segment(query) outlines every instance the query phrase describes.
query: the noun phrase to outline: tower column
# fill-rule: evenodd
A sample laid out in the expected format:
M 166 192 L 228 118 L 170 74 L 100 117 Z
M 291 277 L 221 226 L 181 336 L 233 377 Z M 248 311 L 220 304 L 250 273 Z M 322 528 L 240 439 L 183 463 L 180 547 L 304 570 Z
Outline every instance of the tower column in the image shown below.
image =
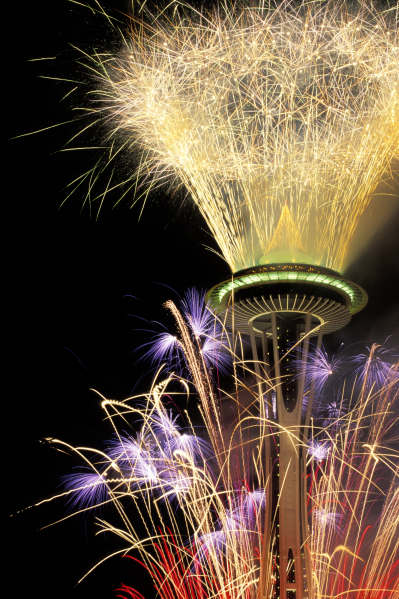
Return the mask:
M 261 415 L 260 450 L 265 458 L 263 469 L 267 483 L 267 499 L 258 592 L 258 599 L 270 599 L 273 591 L 272 572 L 273 561 L 278 554 L 279 574 L 278 599 L 313 599 L 311 557 L 305 546 L 308 540 L 306 449 L 315 385 L 310 385 L 306 414 L 302 414 L 305 387 L 309 338 L 317 336 L 317 348 L 321 346 L 322 335 L 338 330 L 348 324 L 352 316 L 367 304 L 367 295 L 363 289 L 337 272 L 319 265 L 293 262 L 265 263 L 259 266 L 254 266 L 235 273 L 233 277 L 215 286 L 207 296 L 217 314 L 225 314 L 225 323 L 236 331 L 250 336 Z M 302 338 L 303 362 L 299 377 L 293 376 L 291 362 L 295 348 L 284 357 L 291 347 Z M 256 339 L 261 336 L 264 366 L 260 362 Z M 272 417 L 273 390 L 276 390 L 276 418 Z M 279 227 L 283 233 L 289 229 L 289 215 L 285 214 L 284 226 Z M 271 428 L 277 445 L 271 449 L 270 436 Z M 266 419 L 265 392 L 267 396 L 268 414 Z M 234 309 L 230 302 L 234 296 Z M 269 376 L 272 387 L 268 385 Z
M 280 351 L 278 353 L 279 339 L 278 330 L 276 324 L 272 326 L 273 336 L 273 342 L 276 349 L 275 354 L 275 370 L 278 377 L 280 393 L 277 420 L 278 424 L 279 442 L 278 462 L 279 466 L 279 522 L 278 533 L 279 577 L 279 587 L 277 596 L 286 599 L 302 599 L 304 590 L 302 561 L 301 514 L 301 472 L 300 463 L 302 455 L 301 450 L 301 418 L 302 402 L 306 364 L 302 369 L 297 388 L 297 395 L 294 409 L 284 400 L 280 370 Z M 309 341 L 309 335 L 311 328 L 311 314 L 307 313 L 305 317 L 305 329 L 302 333 L 303 337 L 303 344 L 307 349 Z M 297 336 L 302 334 L 297 324 Z M 290 347 L 284 347 L 284 352 L 288 351 Z M 273 320 L 276 321 L 277 316 L 275 312 Z
M 255 337 L 254 332 L 253 323 L 249 321 L 249 331 L 253 358 L 253 362 L 255 370 L 258 387 L 259 397 L 262 397 L 263 393 L 262 377 L 261 376 L 260 367 Z
M 273 345 L 274 369 L 274 380 L 276 387 L 276 405 L 277 419 L 282 411 L 283 407 L 283 399 L 281 385 L 281 372 L 278 345 L 277 322 L 277 317 L 276 312 L 271 312 L 271 322 Z

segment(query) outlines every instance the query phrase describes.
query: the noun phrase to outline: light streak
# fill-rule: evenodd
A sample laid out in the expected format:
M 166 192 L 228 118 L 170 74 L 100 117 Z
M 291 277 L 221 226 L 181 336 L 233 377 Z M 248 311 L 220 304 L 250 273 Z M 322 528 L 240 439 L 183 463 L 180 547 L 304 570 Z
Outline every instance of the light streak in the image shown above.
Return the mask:
M 394 380 L 399 381 L 399 375 L 397 371 L 392 370 L 392 365 L 386 358 L 397 358 L 399 354 L 398 348 L 386 348 L 387 339 L 383 345 L 373 344 L 371 348 L 366 347 L 368 353 L 361 353 L 351 359 L 353 366 L 353 376 L 356 376 L 359 383 L 363 384 L 366 378 L 367 380 L 368 389 L 374 386 L 383 386 L 389 377 L 392 377 Z
M 99 121 L 107 121 L 110 150 L 100 171 L 118 159 L 123 148 L 131 157 L 138 146 L 142 157 L 125 182 L 128 191 L 147 183 L 147 191 L 168 180 L 187 188 L 233 271 L 261 262 L 301 261 L 341 270 L 347 257 L 353 232 L 378 183 L 390 170 L 398 153 L 399 130 L 397 29 L 387 16 L 361 3 L 358 13 L 351 14 L 346 4 L 329 1 L 319 11 L 285 1 L 274 11 L 249 9 L 237 14 L 227 7 L 209 17 L 175 11 L 174 18 L 140 23 L 133 21 L 120 53 L 86 55 L 87 65 L 96 78 L 94 119 L 82 132 Z M 116 553 L 138 552 L 162 599 L 255 597 L 259 584 L 261 555 L 268 555 L 264 570 L 269 596 L 276 595 L 276 534 L 273 514 L 271 536 L 263 539 L 267 485 L 271 483 L 262 464 L 261 453 L 278 425 L 265 415 L 264 397 L 234 374 L 237 399 L 243 389 L 253 400 L 244 417 L 235 413 L 231 436 L 227 435 L 217 389 L 210 373 L 213 352 L 232 348 L 227 334 L 223 345 L 201 299 L 192 293 L 186 296 L 181 310 L 170 300 L 165 305 L 176 321 L 178 335 L 160 334 L 147 356 L 156 363 L 184 361 L 188 382 L 198 398 L 208 441 L 183 432 L 178 417 L 164 406 L 165 394 L 178 396 L 172 388 L 177 378 L 171 371 L 146 394 L 120 402 L 100 397 L 114 435 L 108 454 L 87 448 L 76 448 L 56 439 L 48 441 L 74 452 L 93 473 L 68 477 L 63 497 L 88 511 L 111 501 L 121 522 L 117 527 L 98 517 L 100 531 L 112 531 L 128 545 Z M 399 507 L 397 455 L 385 437 L 393 419 L 397 367 L 377 369 L 383 383 L 373 390 L 370 378 L 377 349 L 374 345 L 362 374 L 360 394 L 355 405 L 347 406 L 344 397 L 328 399 L 324 424 L 307 445 L 295 429 L 285 429 L 298 456 L 301 447 L 313 457 L 308 462 L 310 533 L 305 547 L 311 556 L 315 599 L 370 593 L 377 599 L 398 592 Z M 130 415 L 142 426 L 136 438 L 119 433 L 118 418 L 126 422 Z M 91 172 L 87 200 L 103 202 L 105 194 L 119 185 L 108 182 L 105 192 L 90 200 L 97 173 Z M 230 352 L 231 360 L 248 374 L 254 373 L 242 357 Z M 149 536 L 140 539 L 130 511 L 142 522 Z M 325 362 L 318 372 L 323 384 L 335 368 Z M 388 484 L 380 485 L 381 469 L 391 470 Z M 373 543 L 366 548 L 364 543 L 370 528 L 374 528 Z M 380 507 L 378 518 L 370 517 L 369 505 Z M 124 585 L 124 591 L 132 597 L 139 595 Z M 107 475 L 111 468 L 118 476 Z
M 311 457 L 311 459 L 318 461 L 322 461 L 326 460 L 331 449 L 330 443 L 327 441 L 316 441 L 312 439 L 308 443 L 308 453 Z
M 229 346 L 227 331 L 214 316 L 210 308 L 210 304 L 205 301 L 205 292 L 199 292 L 194 288 L 190 288 L 180 302 L 181 310 L 181 317 L 187 331 L 191 338 L 194 345 L 200 353 L 208 370 L 217 370 L 223 373 L 228 372 L 231 365 L 231 356 L 226 350 Z M 163 332 L 155 335 L 151 341 L 146 343 L 137 349 L 150 346 L 143 357 L 158 366 L 162 363 L 166 364 L 168 370 L 184 374 L 184 365 L 188 366 L 184 346 L 177 336 L 168 332 Z
M 127 191 L 148 186 L 139 197 L 167 181 L 186 188 L 204 218 L 233 272 L 259 263 L 292 261 L 319 264 L 341 271 L 348 258 L 353 232 L 378 183 L 395 168 L 399 144 L 399 71 L 399 43 L 394 10 L 384 13 L 361 1 L 354 10 L 346 2 L 328 1 L 321 10 L 317 3 L 293 3 L 286 0 L 269 10 L 267 4 L 239 11 L 224 5 L 211 14 L 200 15 L 193 9 L 175 2 L 172 15 L 139 21 L 132 19 L 117 55 L 107 52 L 81 56 L 96 86 L 90 95 L 90 128 L 104 122 L 111 151 L 98 168 L 100 173 L 123 155 L 124 167 L 131 161 L 131 173 L 122 183 Z M 103 195 L 91 190 L 86 199 L 102 203 Z M 136 148 L 141 156 L 139 165 L 135 162 Z M 93 172 L 90 180 L 94 183 L 99 173 Z
M 254 416 L 246 409 L 228 438 L 212 412 L 212 393 L 204 373 L 204 364 L 190 346 L 183 351 L 194 352 L 189 361 L 198 371 L 191 379 L 199 387 L 194 390 L 203 405 L 204 423 L 210 443 L 190 432 L 185 432 L 181 418 L 162 404 L 182 394 L 173 390 L 178 380 L 171 376 L 154 384 L 150 392 L 121 401 L 102 400 L 103 410 L 111 404 L 116 412 L 109 416 L 114 434 L 107 453 L 86 447 L 74 448 L 58 439 L 48 439 L 49 443 L 66 448 L 84 462 L 84 473 L 67 478 L 65 491 L 53 498 L 63 497 L 78 509 L 73 514 L 89 513 L 98 506 L 107 509 L 113 505 L 123 524 L 118 526 L 98 516 L 99 532 L 106 530 L 120 536 L 125 547 L 104 559 L 128 553 L 148 570 L 162 599 L 204 599 L 242 597 L 254 599 L 257 593 L 263 544 L 269 543 L 270 556 L 263 571 L 272 597 L 276 594 L 276 529 L 273 524 L 270 538 L 264 539 L 265 516 L 268 509 L 266 488 L 270 482 L 260 460 L 259 439 L 264 444 L 268 436 L 265 431 L 274 424 L 259 412 L 263 396 L 256 396 L 257 385 L 251 391 L 242 380 L 236 379 L 237 393 L 250 391 L 254 398 Z M 339 410 L 340 425 L 316 430 L 308 444 L 308 507 L 310 532 L 305 549 L 311 554 L 314 588 L 313 599 L 332 599 L 341 595 L 362 599 L 369 594 L 379 599 L 396 595 L 399 589 L 399 530 L 398 455 L 387 437 L 395 410 L 396 382 L 388 377 L 385 384 L 371 396 L 361 391 L 353 408 Z M 141 430 L 132 438 L 118 432 L 117 419 L 129 420 L 129 413 Z M 175 305 L 174 314 L 181 332 L 180 343 L 192 343 L 190 336 L 184 341 L 184 321 Z M 295 430 L 286 429 L 296 450 L 305 446 Z M 138 514 L 149 534 L 141 539 L 135 523 Z M 133 588 L 122 585 L 126 597 L 138 597 Z M 251 376 L 252 360 L 247 364 L 241 355 L 240 364 Z M 94 478 L 87 478 L 90 467 Z M 98 493 L 100 482 L 105 492 Z
M 334 355 L 330 358 L 324 348 L 315 346 L 311 344 L 309 350 L 301 349 L 299 358 L 293 358 L 292 365 L 296 373 L 295 378 L 300 378 L 303 368 L 304 361 L 306 360 L 306 369 L 305 390 L 308 392 L 313 382 L 316 395 L 320 393 L 328 380 L 333 375 L 339 372 L 343 365 L 345 360 L 344 356 L 339 357 Z

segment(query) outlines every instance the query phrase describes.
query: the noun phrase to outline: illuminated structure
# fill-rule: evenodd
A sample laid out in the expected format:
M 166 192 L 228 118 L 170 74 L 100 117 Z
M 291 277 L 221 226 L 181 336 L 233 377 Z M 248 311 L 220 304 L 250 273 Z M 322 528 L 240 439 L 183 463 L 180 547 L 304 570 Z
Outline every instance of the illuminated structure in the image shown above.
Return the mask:
M 140 198 L 168 180 L 182 186 L 196 204 L 234 277 L 216 286 L 208 295 L 217 314 L 227 313 L 227 325 L 251 337 L 261 415 L 260 422 L 273 421 L 273 383 L 277 395 L 273 429 L 279 431 L 279 451 L 267 446 L 265 464 L 269 474 L 266 526 L 258 597 L 302 598 L 312 596 L 310 559 L 304 548 L 307 536 L 305 451 L 314 390 L 310 385 L 304 403 L 307 347 L 312 336 L 320 347 L 322 335 L 342 328 L 367 302 L 365 291 L 336 273 L 349 263 L 348 250 L 357 225 L 378 183 L 394 170 L 399 147 L 398 56 L 397 10 L 378 11 L 362 1 L 357 8 L 346 2 L 283 2 L 268 2 L 240 11 L 221 6 L 213 14 L 183 13 L 177 3 L 168 19 L 150 17 L 149 22 L 133 20 L 118 53 L 97 53 L 83 58 L 96 82 L 95 96 L 90 89 L 90 117 L 107 123 L 104 159 L 91 170 L 88 199 L 104 200 L 103 188 L 97 196 L 92 188 L 100 173 L 110 167 L 109 189 L 113 189 L 114 161 L 123 156 L 123 171 L 137 148 L 142 158 L 121 183 L 124 195 L 145 186 Z M 247 597 L 241 585 L 254 588 L 258 583 L 258 564 L 246 571 L 247 563 L 253 564 L 254 553 L 248 541 L 248 523 L 239 528 L 234 500 L 214 530 L 208 527 L 209 504 L 197 499 L 188 504 L 199 510 L 192 529 L 201 522 L 204 549 L 195 549 L 206 556 L 212 582 L 223 558 L 228 560 L 229 584 L 222 569 L 218 570 L 219 587 L 230 596 Z M 171 308 L 179 327 L 192 377 L 202 401 L 215 453 L 220 458 L 219 435 L 211 389 L 197 354 L 197 339 L 193 348 L 178 313 Z M 271 553 L 278 556 L 279 580 L 270 593 Z M 300 376 L 293 379 L 290 365 L 297 351 L 304 362 Z M 313 555 L 327 555 L 325 538 L 322 533 Z M 318 596 L 336 596 L 334 585 L 325 585 Z M 260 425 L 260 449 L 267 443 L 266 426 Z M 329 576 L 323 572 L 314 574 L 320 589 Z M 262 341 L 263 360 L 259 360 L 258 338 Z M 278 458 L 279 472 L 272 468 L 272 458 Z M 224 512 L 220 502 L 213 513 Z
M 250 336 L 259 395 L 267 398 L 267 417 L 275 422 L 275 430 L 279 440 L 276 451 L 270 442 L 266 447 L 266 474 L 269 479 L 261 574 L 258 599 L 269 596 L 270 589 L 265 578 L 270 575 L 265 563 L 271 563 L 269 552 L 276 554 L 277 572 L 276 596 L 286 599 L 312 597 L 312 571 L 310 555 L 306 548 L 308 535 L 306 450 L 315 383 L 311 384 L 304 406 L 306 363 L 310 338 L 317 337 L 317 348 L 321 345 L 322 335 L 335 331 L 348 324 L 352 316 L 367 304 L 367 296 L 362 288 L 328 268 L 292 262 L 262 265 L 237 272 L 229 279 L 214 287 L 207 295 L 217 314 L 225 313 L 226 321 L 234 330 Z M 291 364 L 298 349 L 304 350 L 302 374 L 293 381 Z M 276 407 L 273 406 L 271 383 L 276 391 Z M 262 354 L 258 346 L 257 339 L 261 340 Z M 280 250 L 280 254 L 291 253 L 287 250 Z M 272 468 L 272 462 L 278 467 Z

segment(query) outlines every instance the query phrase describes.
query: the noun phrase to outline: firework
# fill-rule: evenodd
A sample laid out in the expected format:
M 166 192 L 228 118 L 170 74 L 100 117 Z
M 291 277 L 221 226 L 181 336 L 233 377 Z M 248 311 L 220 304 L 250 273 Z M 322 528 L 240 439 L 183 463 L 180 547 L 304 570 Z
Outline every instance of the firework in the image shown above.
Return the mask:
M 119 402 L 103 398 L 102 406 L 110 421 L 113 434 L 106 453 L 87 448 L 73 448 L 59 440 L 49 440 L 52 444 L 67 447 L 83 462 L 80 472 L 63 478 L 65 490 L 62 494 L 74 511 L 67 517 L 113 506 L 120 524 L 111 524 L 98 513 L 101 530 L 113 532 L 123 540 L 123 548 L 116 554 L 127 555 L 147 569 L 161 598 L 201 599 L 242 597 L 249 599 L 259 596 L 259 579 L 266 580 L 264 597 L 277 597 L 278 559 L 276 552 L 276 527 L 268 537 L 264 527 L 269 518 L 275 519 L 267 489 L 273 476 L 279 471 L 277 462 L 269 474 L 263 463 L 264 443 L 278 435 L 278 424 L 265 416 L 263 395 L 257 395 L 257 386 L 246 387 L 245 379 L 236 377 L 236 394 L 250 393 L 256 408 L 253 415 L 241 405 L 230 432 L 219 426 L 222 416 L 215 405 L 215 392 L 206 381 L 205 366 L 198 354 L 189 365 L 197 369 L 186 382 L 172 373 L 153 385 L 149 393 Z M 363 382 L 360 393 L 350 407 L 335 397 L 336 406 L 328 411 L 330 418 L 338 417 L 340 425 L 315 429 L 306 445 L 293 428 L 288 432 L 296 448 L 307 453 L 307 480 L 306 493 L 309 528 L 304 548 L 311 556 L 312 598 L 317 599 L 345 596 L 360 599 L 370 594 L 377 599 L 394 597 L 399 590 L 399 547 L 397 529 L 399 522 L 398 455 L 388 437 L 397 419 L 394 413 L 398 392 L 393 373 L 397 375 L 398 365 L 394 365 L 382 388 L 372 394 Z M 205 433 L 200 437 L 196 433 L 185 410 L 180 416 L 164 406 L 164 400 L 178 402 L 182 388 L 184 395 L 191 386 L 200 404 Z M 188 327 L 193 315 L 188 311 L 185 321 L 176 306 L 174 312 L 180 331 L 179 339 L 185 355 L 191 351 L 184 343 L 193 344 Z M 140 430 L 130 437 L 118 429 L 131 419 Z M 131 587 L 123 585 L 121 597 L 140 599 L 140 595 Z M 141 539 L 134 524 L 138 512 L 147 532 Z M 247 376 L 252 379 L 252 364 L 233 354 L 231 359 L 245 365 Z M 293 558 L 287 562 L 287 582 L 294 578 Z
M 327 442 L 323 441 L 316 441 L 312 439 L 308 443 L 307 451 L 311 458 L 317 461 L 324 461 L 328 456 L 331 449 L 331 444 Z
M 277 7 L 267 4 L 237 12 L 221 6 L 212 15 L 200 14 L 176 4 L 173 17 L 155 19 L 153 25 L 132 20 L 118 54 L 100 53 L 84 58 L 97 87 L 90 95 L 90 114 L 107 125 L 109 150 L 101 171 L 123 154 L 124 168 L 131 160 L 132 172 L 123 183 L 125 190 L 138 189 L 138 180 L 152 188 L 166 181 L 185 187 L 200 210 L 233 272 L 261 263 L 290 262 L 320 264 L 340 271 L 346 261 L 352 234 L 378 183 L 390 170 L 398 151 L 399 137 L 398 70 L 399 48 L 395 11 L 379 12 L 361 1 L 353 12 L 344 1 L 319 4 L 281 2 Z M 91 173 L 88 198 L 94 199 L 93 185 L 99 173 Z M 138 168 L 133 165 L 136 148 L 142 157 Z
M 170 300 L 164 305 L 175 320 L 176 334 L 157 334 L 145 357 L 161 368 L 149 393 L 120 402 L 103 399 L 102 404 L 114 433 L 108 453 L 76 448 L 86 470 L 65 480 L 65 498 L 81 512 L 112 503 L 121 520 L 118 527 L 101 520 L 101 529 L 116 532 L 126 543 L 120 553 L 138 553 L 161 596 L 262 599 L 282 594 L 319 598 L 372 593 L 378 598 L 398 591 L 397 564 L 397 454 L 388 444 L 393 419 L 390 405 L 396 398 L 397 366 L 387 372 L 382 360 L 375 366 L 376 347 L 361 363 L 361 386 L 357 402 L 348 402 L 342 394 L 328 396 L 321 422 L 309 422 L 314 392 L 320 394 L 328 377 L 342 366 L 337 358 L 330 359 L 320 347 L 322 334 L 344 326 L 365 303 L 367 294 L 329 269 L 343 269 L 353 231 L 377 184 L 394 164 L 399 141 L 398 82 L 398 41 L 394 10 L 384 15 L 362 4 L 353 14 L 345 3 L 299 3 L 295 8 L 286 0 L 279 6 L 244 10 L 239 14 L 226 7 L 211 17 L 175 7 L 173 17 L 132 23 L 118 55 L 94 54 L 87 63 L 96 80 L 91 115 L 108 125 L 109 150 L 101 171 L 123 154 L 132 160 L 137 147 L 142 157 L 123 183 L 127 190 L 145 185 L 146 192 L 167 180 L 185 188 L 198 206 L 232 271 L 249 268 L 236 279 L 245 287 L 278 280 L 304 280 L 309 299 L 290 290 L 279 304 L 252 296 L 238 298 L 237 317 L 248 325 L 254 359 L 246 363 L 239 336 L 227 335 L 220 319 L 213 317 L 202 295 L 190 290 L 179 307 Z M 180 418 L 163 404 L 194 390 L 207 437 L 199 440 L 185 410 Z M 294 353 L 278 352 L 280 336 L 283 344 L 300 344 L 299 383 L 290 387 Z M 222 391 L 211 371 L 231 363 L 233 390 Z M 119 418 L 125 422 L 131 416 L 142 424 L 136 437 L 120 433 Z M 128 502 L 140 515 L 148 535 L 140 539 L 128 510 Z M 220 303 L 236 286 L 229 280 L 214 291 Z M 267 361 L 268 336 L 273 338 L 273 381 Z M 226 425 L 221 398 L 232 403 L 230 425 Z M 262 336 L 263 365 L 257 358 L 255 331 Z M 301 262 L 297 272 L 291 264 L 274 273 L 272 263 Z M 375 531 L 372 549 L 364 550 L 370 525 Z M 309 398 L 305 418 L 300 415 L 306 385 Z M 318 335 L 316 351 L 309 351 L 310 335 Z M 370 379 L 378 371 L 379 390 L 373 390 Z M 126 594 L 137 597 L 135 590 L 124 586 Z M 264 278 L 248 271 L 255 265 Z M 90 196 L 97 172 L 90 176 Z M 251 399 L 244 407 L 240 393 Z M 381 508 L 376 519 L 372 506 Z M 390 483 L 380 484 L 383 473 Z M 253 299 L 258 302 L 250 317 Z
M 312 505 L 312 532 L 309 545 L 312 554 L 315 597 L 344 595 L 358 598 L 365 597 L 392 597 L 399 591 L 398 562 L 398 538 L 397 534 L 399 501 L 397 489 L 397 453 L 392 450 L 386 453 L 383 439 L 394 420 L 387 412 L 390 391 L 395 398 L 394 385 L 386 380 L 384 390 L 374 394 L 361 393 L 355 408 L 340 418 L 345 421 L 342 426 L 334 428 L 334 437 L 330 437 L 330 450 L 326 463 L 312 462 L 312 487 L 310 493 Z M 383 484 L 382 475 L 387 476 L 388 484 Z
M 293 369 L 296 373 L 293 380 L 300 380 L 305 372 L 305 392 L 302 409 L 305 415 L 308 407 L 308 400 L 310 391 L 313 387 L 316 397 L 321 393 L 328 379 L 340 371 L 344 362 L 344 357 L 333 356 L 330 358 L 323 347 L 311 346 L 309 350 L 301 349 L 299 357 L 293 359 L 292 364 Z M 335 415 L 335 420 L 338 418 Z
M 192 288 L 188 290 L 181 301 L 182 317 L 194 345 L 200 354 L 207 369 L 211 372 L 213 368 L 224 374 L 228 372 L 231 365 L 231 355 L 226 350 L 229 346 L 228 334 L 221 322 L 215 319 L 209 303 L 205 301 L 205 293 Z M 149 360 L 157 369 L 161 363 L 166 364 L 169 370 L 177 371 L 183 375 L 185 365 L 188 376 L 187 363 L 185 358 L 184 347 L 176 335 L 166 332 L 155 334 L 152 340 L 137 349 L 150 346 L 142 358 Z
M 354 367 L 353 374 L 358 380 L 359 384 L 365 384 L 367 379 L 367 385 L 382 387 L 389 376 L 398 381 L 398 374 L 393 367 L 392 362 L 388 362 L 387 359 L 394 359 L 398 357 L 398 348 L 388 348 L 385 346 L 387 339 L 383 345 L 375 344 L 370 348 L 367 347 L 368 352 L 359 354 L 350 360 Z

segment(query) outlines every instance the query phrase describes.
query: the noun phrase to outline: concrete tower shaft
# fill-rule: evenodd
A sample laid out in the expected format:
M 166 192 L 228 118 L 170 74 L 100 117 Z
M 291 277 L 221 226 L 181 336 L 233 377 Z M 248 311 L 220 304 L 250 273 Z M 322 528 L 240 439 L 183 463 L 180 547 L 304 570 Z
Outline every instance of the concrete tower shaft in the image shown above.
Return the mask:
M 258 599 L 270 597 L 272 584 L 268 578 L 271 563 L 276 559 L 277 569 L 276 599 L 303 599 L 312 597 L 312 579 L 310 555 L 306 550 L 306 541 L 308 536 L 306 458 L 306 449 L 314 391 L 314 383 L 308 391 L 306 410 L 304 404 L 307 350 L 312 336 L 320 348 L 323 334 L 335 331 L 347 325 L 353 315 L 367 304 L 367 296 L 363 289 L 330 269 L 306 264 L 287 263 L 263 265 L 235 273 L 229 281 L 225 281 L 211 289 L 207 296 L 217 314 L 222 315 L 227 325 L 250 337 L 259 396 L 267 398 L 268 419 L 273 421 L 274 433 L 279 442 L 277 454 L 273 456 L 270 444 L 266 445 L 265 470 L 269 478 L 262 559 Z M 293 354 L 302 349 L 303 360 L 301 372 L 293 380 L 291 366 Z M 271 379 L 275 390 L 275 403 L 270 383 Z M 272 472 L 272 457 L 278 471 Z M 277 541 L 272 548 L 273 537 Z M 272 518 L 276 525 L 272 529 Z

